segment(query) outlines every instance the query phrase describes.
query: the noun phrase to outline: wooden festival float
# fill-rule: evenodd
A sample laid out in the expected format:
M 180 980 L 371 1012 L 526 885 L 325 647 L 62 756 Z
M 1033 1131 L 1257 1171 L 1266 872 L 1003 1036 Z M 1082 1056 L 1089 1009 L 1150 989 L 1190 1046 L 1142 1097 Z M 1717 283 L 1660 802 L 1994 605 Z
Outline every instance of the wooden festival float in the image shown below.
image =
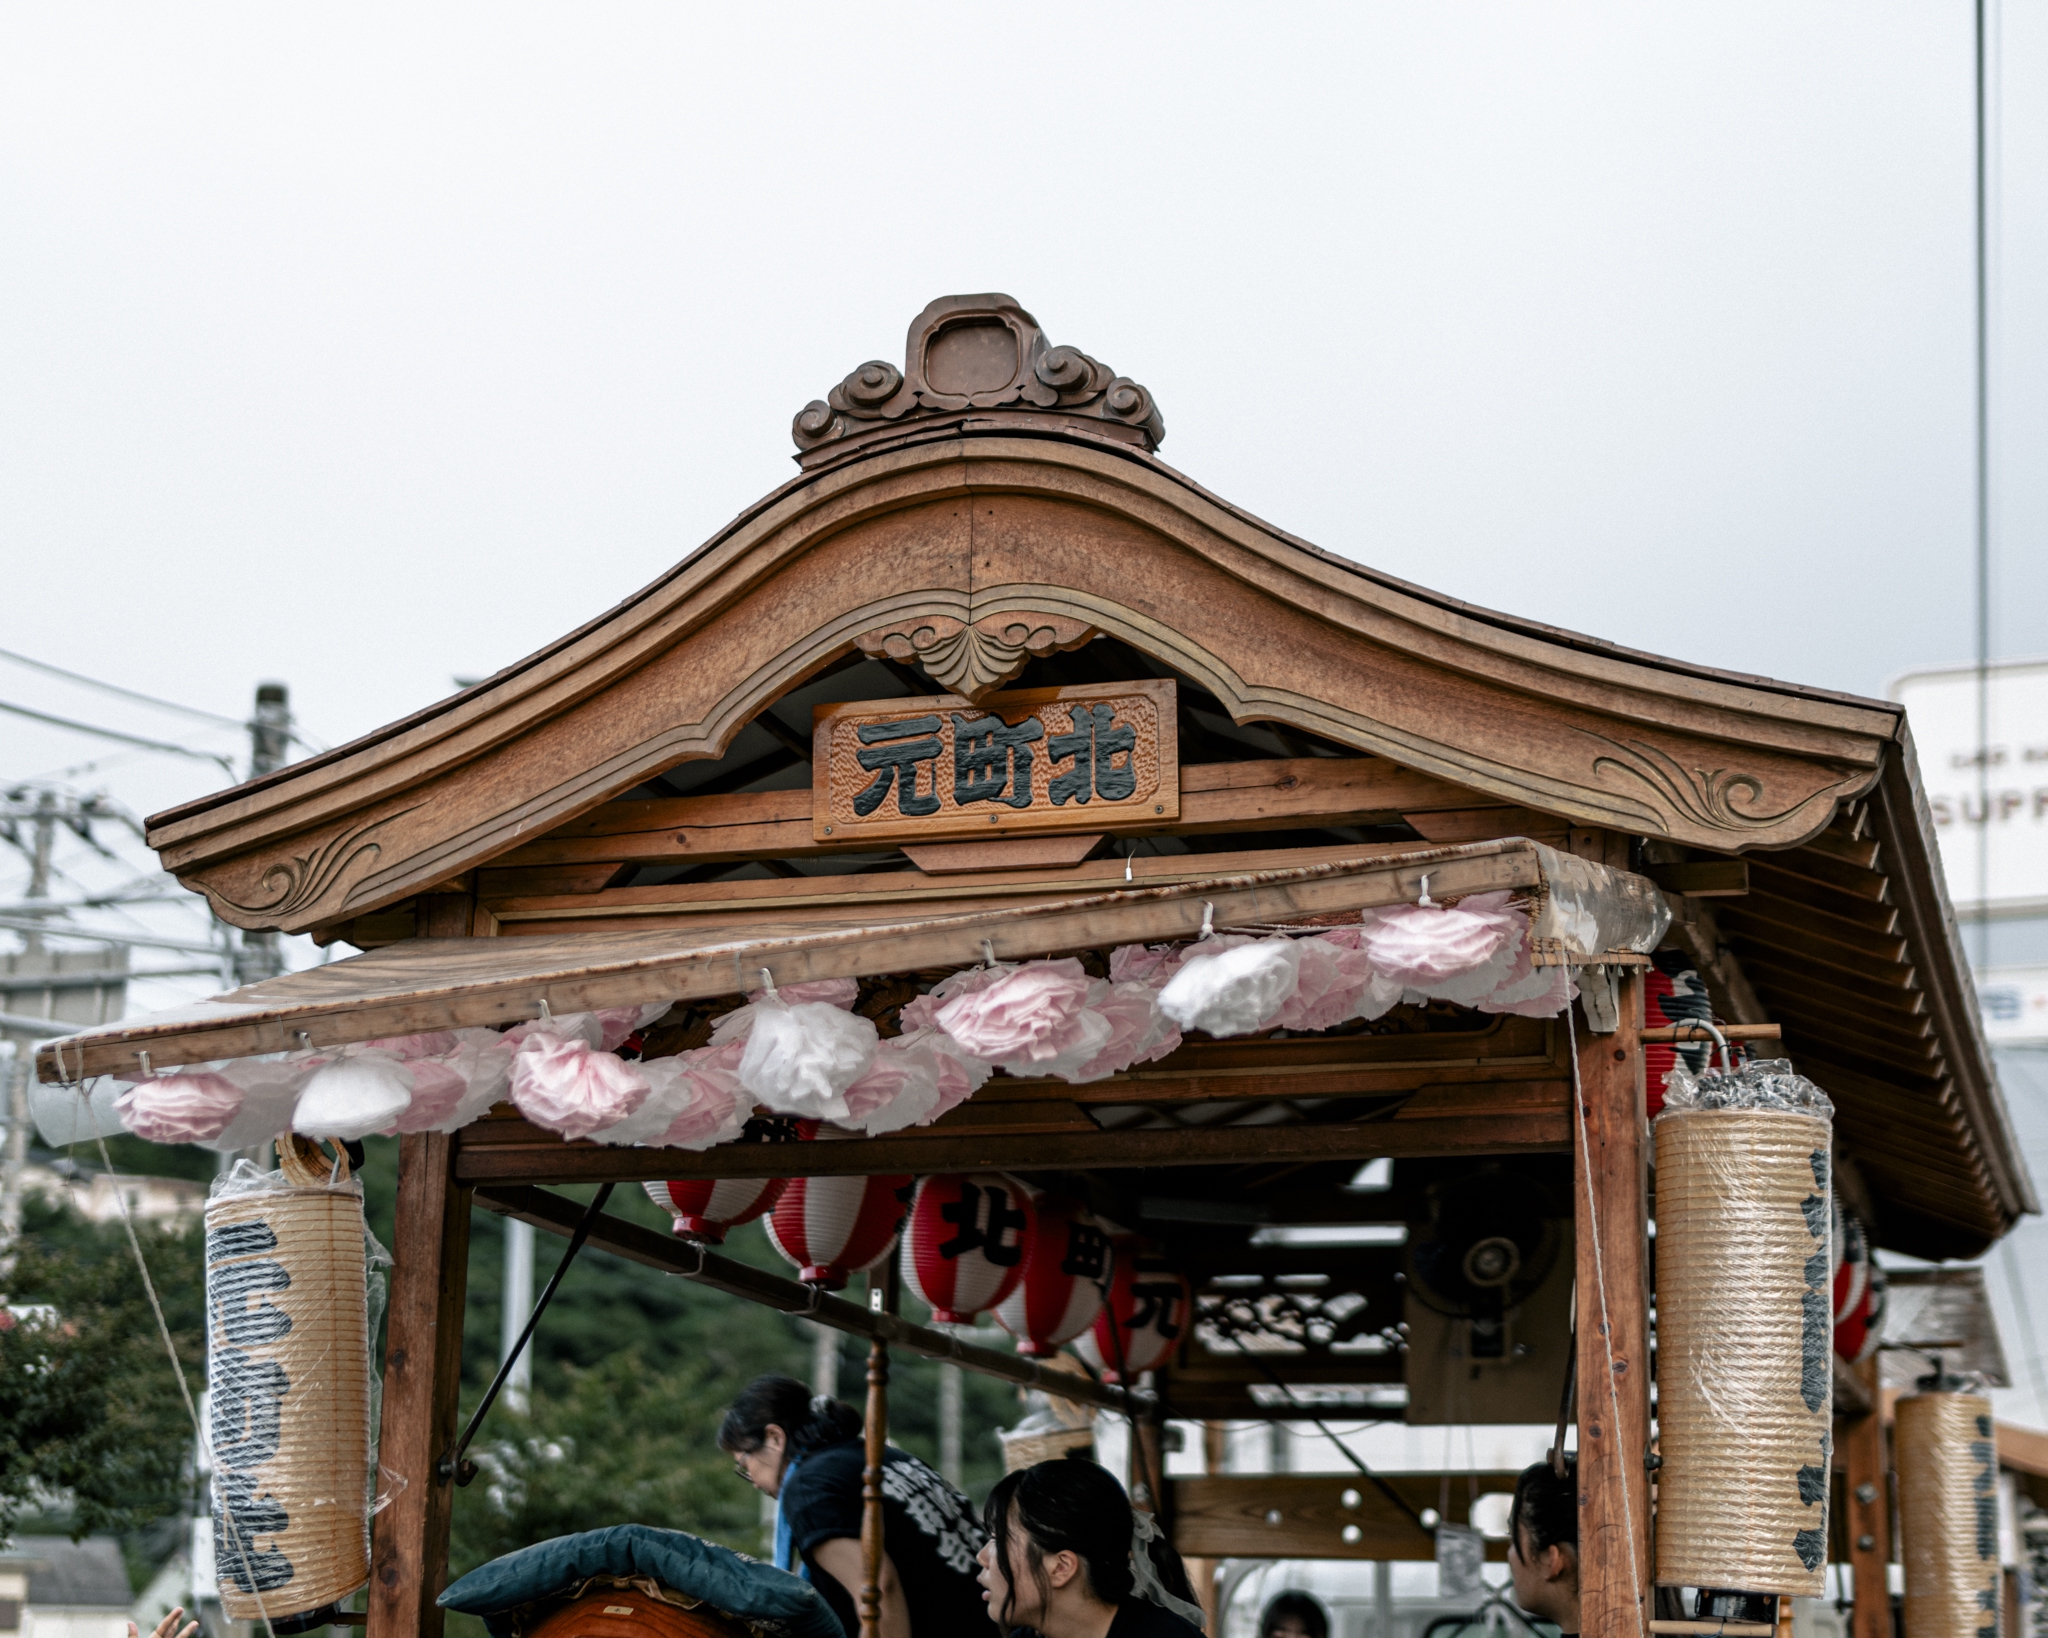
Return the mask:
M 1374 1417 L 1443 1424 L 1576 1421 L 1585 1632 L 1644 1632 L 1685 1494 L 1652 1420 L 1651 1110 L 1680 1046 L 1701 1070 L 1706 1019 L 1758 1062 L 1788 1058 L 1833 1103 L 1764 1161 L 1792 1274 L 1723 1247 L 1714 1144 L 1686 1130 L 1685 1289 L 1665 1291 L 1668 1338 L 1757 1319 L 1748 1392 L 1781 1397 L 1802 1472 L 1748 1472 L 1766 1440 L 1711 1457 L 1712 1472 L 1802 1522 L 1798 1556 L 1853 1564 L 1859 1638 L 1889 1634 L 1887 1465 L 1873 1363 L 1828 1348 L 1829 1287 L 1853 1242 L 1933 1260 L 1977 1255 L 2035 1206 L 1979 1030 L 1905 721 L 1897 706 L 1671 661 L 1452 601 L 1284 535 L 1165 466 L 1152 396 L 993 295 L 939 299 L 912 323 L 903 367 L 870 361 L 796 416 L 799 474 L 642 591 L 529 659 L 355 743 L 154 818 L 148 836 L 168 868 L 238 927 L 303 933 L 365 953 L 40 1049 L 43 1081 L 125 1080 L 132 1128 L 176 1137 L 194 1099 L 201 1127 L 403 1131 L 379 1464 L 402 1483 L 371 1527 L 371 1638 L 436 1634 L 458 1451 L 457 1394 L 471 1204 L 870 1339 L 869 1436 L 885 1429 L 888 1350 L 909 1348 L 1134 1420 L 1133 1489 L 1190 1557 L 1430 1558 L 1424 1508 L 1465 1519 L 1465 1475 L 1209 1475 L 1163 1481 L 1162 1423 Z M 715 1224 L 760 1208 L 765 1180 L 881 1179 L 886 1243 L 916 1178 L 953 1190 L 976 1177 L 1108 1241 L 1119 1270 L 1088 1375 L 905 1321 L 879 1269 L 868 1305 L 722 1257 Z M 1042 981 L 1002 1071 L 947 1031 L 1013 974 Z M 665 1237 L 559 1193 L 567 1185 L 666 1183 L 683 1233 Z M 1403 1223 L 1406 1245 L 1317 1247 L 1269 1228 Z M 827 1273 L 864 1228 L 848 1216 L 831 1247 L 798 1253 Z M 236 1109 L 210 1106 L 202 1062 L 239 1085 Z M 1073 1050 L 1084 1011 L 1107 1045 L 1085 1066 Z M 983 1249 L 1017 1245 L 967 1204 Z M 1392 1163 L 1380 1193 L 1351 1186 L 1372 1161 Z

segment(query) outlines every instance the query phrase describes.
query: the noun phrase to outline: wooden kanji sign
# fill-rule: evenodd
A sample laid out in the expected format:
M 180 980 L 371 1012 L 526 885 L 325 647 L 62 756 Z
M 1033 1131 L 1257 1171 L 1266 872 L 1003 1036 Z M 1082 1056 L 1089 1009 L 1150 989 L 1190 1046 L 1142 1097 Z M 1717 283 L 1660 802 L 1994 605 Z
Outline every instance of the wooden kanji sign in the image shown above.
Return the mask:
M 872 837 L 879 841 L 1158 826 L 1180 813 L 1174 681 L 1142 681 L 998 693 L 977 704 L 951 694 L 824 705 L 814 709 L 814 835 L 823 842 Z

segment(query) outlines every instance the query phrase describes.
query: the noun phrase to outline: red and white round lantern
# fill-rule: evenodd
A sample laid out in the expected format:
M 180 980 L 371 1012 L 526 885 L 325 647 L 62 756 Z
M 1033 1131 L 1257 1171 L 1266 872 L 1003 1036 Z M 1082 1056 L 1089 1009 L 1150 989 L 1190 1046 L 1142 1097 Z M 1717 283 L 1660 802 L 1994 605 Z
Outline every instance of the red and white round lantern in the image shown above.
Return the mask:
M 832 1291 L 845 1286 L 851 1274 L 868 1269 L 889 1253 L 909 1208 L 913 1179 L 908 1176 L 816 1177 L 792 1179 L 782 1193 L 765 1225 L 775 1249 L 799 1270 L 799 1279 Z
M 1866 1232 L 1858 1220 L 1837 1205 L 1834 1216 L 1836 1264 L 1833 1283 L 1834 1318 L 1833 1345 L 1836 1353 L 1850 1362 L 1858 1362 L 1874 1352 L 1882 1331 L 1885 1295 L 1884 1275 L 1871 1253 Z
M 1016 1353 L 1025 1357 L 1047 1357 L 1088 1329 L 1102 1308 L 1113 1257 L 1108 1237 L 1077 1200 L 1044 1195 L 1035 1201 L 1034 1220 L 1027 1233 L 1021 1281 L 995 1308 L 998 1322 L 1017 1339 Z
M 919 1183 L 904 1234 L 901 1269 L 909 1289 L 932 1308 L 935 1323 L 961 1325 L 998 1304 L 1019 1284 L 1035 1213 L 1028 1189 L 999 1173 L 929 1176 Z
M 1192 1295 L 1186 1277 L 1168 1268 L 1160 1258 L 1138 1252 L 1134 1243 L 1118 1244 L 1105 1305 L 1094 1319 L 1088 1338 L 1093 1356 L 1107 1381 L 1128 1381 L 1166 1362 L 1185 1334 L 1192 1311 Z
M 708 1244 L 721 1244 L 728 1230 L 751 1221 L 772 1209 L 789 1183 L 787 1179 L 728 1179 L 704 1180 L 647 1181 L 644 1186 L 649 1198 L 672 1215 L 675 1234 Z

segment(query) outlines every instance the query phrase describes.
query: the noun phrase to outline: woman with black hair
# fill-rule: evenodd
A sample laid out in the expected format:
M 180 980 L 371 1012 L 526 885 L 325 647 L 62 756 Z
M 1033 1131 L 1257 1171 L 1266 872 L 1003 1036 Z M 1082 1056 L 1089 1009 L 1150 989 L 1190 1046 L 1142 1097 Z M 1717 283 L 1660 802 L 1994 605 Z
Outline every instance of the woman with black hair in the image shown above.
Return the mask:
M 776 1501 L 775 1565 L 802 1575 L 827 1598 L 850 1638 L 859 1632 L 858 1600 L 864 1576 L 860 1546 L 865 1458 L 862 1418 L 850 1408 L 782 1375 L 756 1377 L 737 1397 L 723 1420 L 717 1439 L 742 1477 Z M 968 1500 L 915 1457 L 888 1445 L 881 1480 L 885 1552 L 880 1580 L 882 1638 L 947 1638 L 977 1630 L 983 1612 L 974 1571 L 982 1536 Z
M 988 1538 L 978 1557 L 989 1617 L 1007 1633 L 1021 1629 L 1046 1638 L 1199 1638 L 1203 1618 L 1180 1560 L 1148 1515 L 1133 1508 L 1122 1487 L 1107 1471 L 1084 1458 L 1050 1460 L 1005 1476 L 992 1490 L 982 1517 Z
M 1259 1621 L 1259 1638 L 1329 1638 L 1329 1622 L 1327 1613 L 1321 1603 L 1307 1592 L 1288 1590 L 1278 1595 L 1265 1606 Z
M 1561 1476 L 1548 1461 L 1534 1463 L 1518 1476 L 1509 1515 L 1508 1560 L 1516 1605 L 1531 1615 L 1554 1623 L 1566 1638 L 1575 1638 L 1580 1628 L 1577 1528 L 1578 1506 L 1575 1457 L 1566 1456 Z

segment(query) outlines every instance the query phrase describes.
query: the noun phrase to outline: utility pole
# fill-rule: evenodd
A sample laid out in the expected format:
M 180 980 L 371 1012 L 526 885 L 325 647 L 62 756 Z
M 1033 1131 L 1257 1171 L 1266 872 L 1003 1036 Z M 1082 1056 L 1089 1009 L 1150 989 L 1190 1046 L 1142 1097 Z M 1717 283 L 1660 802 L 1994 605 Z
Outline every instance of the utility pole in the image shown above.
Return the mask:
M 254 710 L 249 725 L 251 739 L 250 780 L 258 779 L 278 769 L 288 760 L 291 722 L 287 685 L 271 680 L 257 685 Z M 245 931 L 235 957 L 235 978 L 240 985 L 249 985 L 275 976 L 283 971 L 282 954 L 275 931 Z
M 28 1089 L 32 1066 L 32 1042 L 26 1035 L 14 1034 L 8 1072 L 8 1120 L 4 1159 L 0 1159 L 0 1247 L 11 1247 L 21 1234 L 23 1219 L 23 1177 L 26 1165 L 29 1121 Z M 41 789 L 32 815 L 31 872 L 24 898 L 30 902 L 48 898 L 58 803 L 54 790 Z M 23 933 L 25 953 L 33 957 L 45 956 L 45 943 L 40 930 Z

